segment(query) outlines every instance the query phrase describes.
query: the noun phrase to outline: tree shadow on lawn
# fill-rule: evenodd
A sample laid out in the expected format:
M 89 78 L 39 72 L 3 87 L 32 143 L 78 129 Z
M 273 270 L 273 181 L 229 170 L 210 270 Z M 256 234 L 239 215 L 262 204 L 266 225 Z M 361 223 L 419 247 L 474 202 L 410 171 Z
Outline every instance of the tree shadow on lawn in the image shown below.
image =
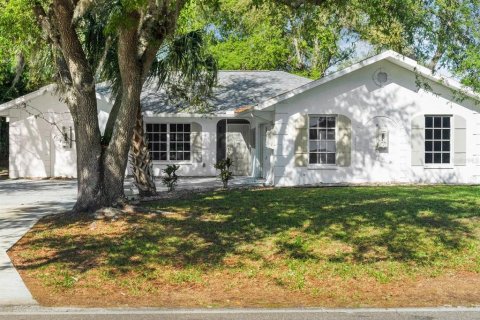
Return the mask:
M 314 259 L 333 262 L 371 263 L 378 261 L 393 261 L 417 264 L 429 264 L 441 259 L 448 259 L 451 254 L 463 249 L 469 241 L 475 241 L 479 202 L 477 201 L 480 189 L 476 187 L 392 187 L 384 188 L 365 187 L 361 188 L 309 188 L 253 190 L 242 190 L 195 195 L 188 199 L 166 201 L 150 207 L 152 212 L 163 210 L 178 212 L 175 216 L 156 214 L 133 214 L 126 217 L 127 226 L 124 230 L 103 235 L 95 235 L 89 232 L 92 221 L 51 218 L 44 219 L 39 227 L 42 231 L 28 241 L 28 246 L 46 248 L 55 254 L 26 261 L 22 268 L 33 269 L 59 262 L 81 272 L 97 266 L 109 267 L 114 272 L 127 272 L 133 270 L 149 270 L 152 264 L 179 267 L 198 267 L 202 268 L 221 267 L 225 265 L 225 258 L 233 255 L 242 259 L 261 260 L 268 255 L 280 255 L 295 259 Z M 66 232 L 55 232 L 59 228 L 68 228 Z M 72 226 L 81 231 L 67 232 Z

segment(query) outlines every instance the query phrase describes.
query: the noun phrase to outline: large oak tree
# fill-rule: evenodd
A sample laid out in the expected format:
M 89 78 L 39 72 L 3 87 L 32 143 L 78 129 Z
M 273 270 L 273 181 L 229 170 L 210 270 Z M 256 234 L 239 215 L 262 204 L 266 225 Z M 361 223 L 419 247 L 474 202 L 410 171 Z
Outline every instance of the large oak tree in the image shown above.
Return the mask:
M 16 6 L 25 9 L 18 12 L 33 12 L 42 41 L 50 46 L 57 81 L 74 120 L 77 153 L 78 187 L 78 198 L 74 210 L 81 211 L 93 210 L 102 206 L 109 206 L 123 198 L 123 182 L 135 122 L 140 105 L 140 95 L 143 85 L 157 58 L 158 52 L 162 45 L 175 34 L 179 17 L 189 1 L 184 0 L 0 0 L 0 8 Z M 422 58 L 425 62 L 448 67 L 468 83 L 478 83 L 479 60 L 478 55 L 478 0 L 453 1 L 445 0 L 376 0 L 372 1 L 320 0 L 254 0 L 254 5 L 274 5 L 283 10 L 308 12 L 309 5 L 320 11 L 333 12 L 346 23 L 341 27 L 357 34 L 379 48 L 391 48 L 409 55 Z M 115 46 L 115 61 L 120 79 L 115 108 L 110 120 L 110 129 L 107 139 L 102 138 L 98 124 L 95 86 L 98 63 L 103 59 L 93 59 L 89 52 L 106 53 L 110 46 Z M 106 37 L 106 41 L 92 42 L 83 31 L 88 23 L 94 23 Z M 19 17 L 20 26 L 25 22 L 30 21 L 28 15 Z M 216 6 L 206 6 L 213 16 Z M 202 4 L 209 5 L 217 1 L 202 0 Z M 6 33 L 0 29 L 0 44 Z

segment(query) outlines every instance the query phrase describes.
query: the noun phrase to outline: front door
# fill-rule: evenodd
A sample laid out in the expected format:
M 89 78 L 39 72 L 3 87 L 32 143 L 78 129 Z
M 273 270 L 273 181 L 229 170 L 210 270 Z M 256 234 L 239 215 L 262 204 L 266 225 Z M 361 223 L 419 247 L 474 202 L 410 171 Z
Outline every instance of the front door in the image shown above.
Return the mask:
M 233 163 L 232 170 L 233 174 L 237 176 L 249 176 L 251 173 L 251 159 L 250 136 L 250 124 L 227 124 L 227 156 L 232 159 Z

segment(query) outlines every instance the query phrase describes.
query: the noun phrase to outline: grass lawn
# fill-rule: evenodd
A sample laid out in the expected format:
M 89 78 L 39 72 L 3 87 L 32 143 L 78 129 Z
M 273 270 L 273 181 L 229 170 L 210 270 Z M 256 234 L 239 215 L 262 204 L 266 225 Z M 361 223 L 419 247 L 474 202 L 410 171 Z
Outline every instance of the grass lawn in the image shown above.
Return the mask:
M 36 299 L 44 305 L 119 306 L 184 306 L 188 307 L 289 306 L 399 306 L 480 305 L 480 187 L 464 186 L 380 187 L 290 188 L 241 190 L 193 195 L 187 199 L 170 200 L 146 205 L 148 212 L 129 214 L 115 222 L 92 221 L 56 216 L 42 219 L 9 253 Z

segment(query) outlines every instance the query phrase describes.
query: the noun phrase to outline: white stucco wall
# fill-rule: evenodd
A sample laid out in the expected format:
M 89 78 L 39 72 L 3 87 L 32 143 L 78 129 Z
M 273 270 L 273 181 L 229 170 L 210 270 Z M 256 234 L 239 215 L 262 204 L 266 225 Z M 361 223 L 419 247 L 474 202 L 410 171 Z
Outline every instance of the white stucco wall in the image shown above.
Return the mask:
M 71 126 L 73 131 L 73 122 L 67 106 L 59 100 L 57 95 L 48 92 L 27 102 L 25 106 L 21 105 L 10 109 L 3 113 L 9 118 L 9 178 L 34 178 L 63 177 L 72 178 L 76 177 L 76 151 L 74 140 L 71 148 L 65 143 L 61 132 L 62 127 L 66 127 L 68 132 Z M 99 124 L 103 131 L 109 114 L 104 110 L 109 110 L 110 106 L 103 102 L 99 102 Z
M 415 85 L 415 74 L 387 61 L 381 61 L 322 85 L 275 105 L 274 141 L 272 161 L 273 173 L 267 179 L 279 186 L 328 183 L 469 183 L 480 183 L 480 143 L 477 138 L 480 133 L 480 123 L 479 108 L 472 101 L 454 102 L 451 96 L 451 91 L 442 86 L 431 84 L 438 96 L 419 88 Z M 300 114 L 343 114 L 352 120 L 352 158 L 350 167 L 296 167 L 294 162 L 295 120 Z M 459 115 L 467 119 L 467 166 L 454 166 L 448 169 L 433 169 L 420 166 L 411 166 L 410 130 L 412 117 L 421 114 L 446 114 Z M 390 139 L 389 152 L 381 154 L 375 151 L 375 137 L 378 123 L 383 123 L 388 126 Z M 388 73 L 389 80 L 382 88 L 373 82 L 373 75 L 380 67 Z

